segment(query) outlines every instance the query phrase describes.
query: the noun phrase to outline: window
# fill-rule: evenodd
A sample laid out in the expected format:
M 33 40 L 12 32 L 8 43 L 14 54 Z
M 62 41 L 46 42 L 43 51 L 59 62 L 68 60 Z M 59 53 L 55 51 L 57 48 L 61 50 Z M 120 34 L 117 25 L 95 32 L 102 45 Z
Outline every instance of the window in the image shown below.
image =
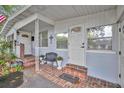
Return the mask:
M 44 31 L 40 33 L 40 46 L 43 47 L 48 47 L 48 31 Z
M 112 25 L 108 25 L 106 26 L 100 26 L 91 28 L 87 30 L 87 34 L 88 40 L 87 45 L 88 43 L 88 50 L 112 50 Z
M 56 34 L 56 37 L 57 49 L 67 49 L 68 47 L 68 33 L 58 33 L 60 34 Z

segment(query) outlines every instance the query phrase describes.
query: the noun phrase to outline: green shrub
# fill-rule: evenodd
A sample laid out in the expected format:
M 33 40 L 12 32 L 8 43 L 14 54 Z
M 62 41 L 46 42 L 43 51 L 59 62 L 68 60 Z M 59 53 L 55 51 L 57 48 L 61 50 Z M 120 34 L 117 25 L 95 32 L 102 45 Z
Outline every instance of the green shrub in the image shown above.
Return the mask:
M 5 61 L 4 60 L 0 60 L 0 65 L 4 65 L 5 63 Z
M 9 42 L 5 40 L 0 38 L 0 72 L 2 72 L 2 76 L 4 76 L 8 75 L 11 71 L 10 72 L 11 66 L 10 68 L 11 63 L 14 63 L 17 58 L 15 54 L 14 54 L 9 50 L 11 50 L 11 46 L 10 42 Z M 17 70 L 15 71 L 20 71 L 24 68 L 22 66 L 18 65 L 17 64 L 14 68 Z
M 14 68 L 16 68 L 16 71 L 22 71 L 23 69 L 23 67 L 19 65 L 18 65 Z
M 63 61 L 63 57 L 59 56 L 57 58 L 58 61 Z

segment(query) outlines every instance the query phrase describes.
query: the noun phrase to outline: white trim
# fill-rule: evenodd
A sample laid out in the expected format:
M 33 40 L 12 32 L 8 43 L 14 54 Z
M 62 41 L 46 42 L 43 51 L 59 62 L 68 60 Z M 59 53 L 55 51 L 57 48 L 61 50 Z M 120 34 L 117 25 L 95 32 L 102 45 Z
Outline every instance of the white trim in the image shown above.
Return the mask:
M 13 26 L 12 27 L 9 31 L 12 32 L 10 31 L 14 29 L 13 28 L 17 30 L 28 24 L 32 22 L 38 18 L 37 15 L 38 14 L 34 14 L 18 22 Z M 0 35 L 4 30 L 3 30 L 6 26 L 9 21 L 7 21 L 7 22 L 4 26 L 1 32 L 0 31 Z
M 86 50 L 87 53 L 101 53 L 112 54 L 116 54 L 116 52 L 111 50 Z
M 57 51 L 68 51 L 68 49 L 60 49 L 56 48 Z
M 48 49 L 48 47 L 39 47 L 42 49 Z
M 17 29 L 19 29 L 28 24 L 37 19 L 37 14 L 34 14 L 32 15 L 27 18 L 25 18 L 25 19 L 20 21 L 13 26 Z
M 60 32 L 55 32 L 55 35 L 63 33 L 68 33 L 68 31 L 64 31 Z
M 55 25 L 55 22 L 49 18 L 46 17 L 40 14 L 37 14 L 37 15 L 40 20 L 52 25 Z
M 121 64 L 120 55 L 118 53 L 118 65 L 119 63 L 118 68 L 118 76 L 121 72 Z M 119 51 L 121 50 L 120 44 L 121 42 L 120 43 L 121 36 L 121 32 L 118 31 L 118 52 Z M 118 23 L 118 30 L 119 30 L 120 27 L 121 29 L 121 23 Z M 121 80 L 122 79 L 118 78 L 118 81 L 121 86 Z
M 121 21 L 121 17 L 123 16 L 124 12 L 124 6 L 117 6 L 116 10 L 117 12 L 117 22 L 120 21 Z
M 11 20 L 26 10 L 32 6 L 33 5 L 27 5 L 29 6 L 25 6 L 24 8 L 17 12 L 12 16 L 7 20 Z

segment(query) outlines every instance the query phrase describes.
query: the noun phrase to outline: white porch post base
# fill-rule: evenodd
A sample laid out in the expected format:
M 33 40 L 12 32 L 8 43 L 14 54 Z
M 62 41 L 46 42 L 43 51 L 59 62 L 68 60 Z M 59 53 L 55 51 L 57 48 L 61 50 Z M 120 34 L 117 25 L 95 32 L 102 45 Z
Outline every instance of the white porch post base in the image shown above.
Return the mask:
M 35 47 L 35 70 L 38 71 L 39 71 L 39 47 Z

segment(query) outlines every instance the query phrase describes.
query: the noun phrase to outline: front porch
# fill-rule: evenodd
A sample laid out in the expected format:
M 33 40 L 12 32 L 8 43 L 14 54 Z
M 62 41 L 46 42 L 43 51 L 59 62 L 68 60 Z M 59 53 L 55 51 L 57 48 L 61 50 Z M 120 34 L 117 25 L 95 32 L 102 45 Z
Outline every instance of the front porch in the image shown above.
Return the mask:
M 117 28 L 119 27 L 114 23 L 116 23 L 114 19 L 115 19 L 115 9 L 108 9 L 108 11 L 97 11 L 98 13 L 93 12 L 95 13 L 94 14 L 90 13 L 92 15 L 87 14 L 86 16 L 77 15 L 79 16 L 71 16 L 75 14 L 73 14 L 73 7 L 77 8 L 77 10 L 83 6 L 46 6 L 46 8 L 39 12 L 39 8 L 44 8 L 44 6 L 32 6 L 27 9 L 19 14 L 11 20 L 8 22 L 12 22 L 16 19 L 18 20 L 14 27 L 11 29 L 8 28 L 8 31 L 6 31 L 6 36 L 7 40 L 10 40 L 9 36 L 11 36 L 12 40 L 13 51 L 19 58 L 24 56 L 25 55 L 33 55 L 33 57 L 25 59 L 24 60 L 24 65 L 25 67 L 29 67 L 35 65 L 35 71 L 38 72 L 43 73 L 43 77 L 46 72 L 49 78 L 49 73 L 52 77 L 54 73 L 57 76 L 65 72 L 55 69 L 57 70 L 49 70 L 50 67 L 46 65 L 41 66 L 39 60 L 41 55 L 46 55 L 46 53 L 53 52 L 57 54 L 63 58 L 63 63 L 62 65 L 66 67 L 66 64 L 70 63 L 71 64 L 75 64 L 79 66 L 84 66 L 89 69 L 84 74 L 86 75 L 82 76 L 84 75 L 80 76 L 86 79 L 82 81 L 86 83 L 83 85 L 80 84 L 80 87 L 84 86 L 85 87 L 115 87 L 110 85 L 112 84 L 107 82 L 106 81 L 120 84 L 119 72 L 118 51 L 118 37 L 115 36 L 118 34 Z M 63 17 L 59 18 L 61 14 L 58 13 L 64 9 L 62 8 L 68 9 L 71 11 L 62 13 Z M 51 13 L 54 12 L 54 9 L 58 9 L 54 16 Z M 91 37 L 90 39 L 90 34 L 94 34 L 96 36 L 91 36 L 92 38 Z M 96 30 L 96 29 L 99 29 L 98 34 Z M 72 15 L 68 14 L 66 13 L 72 13 Z M 95 79 L 99 78 L 104 80 Z M 96 38 L 97 34 L 99 38 Z M 72 70 L 73 68 L 72 67 L 71 72 L 74 72 Z M 96 83 L 97 81 L 102 83 Z M 91 84 L 90 82 L 96 82 Z M 96 77 L 97 78 L 92 78 L 92 77 Z M 68 86 L 68 87 L 72 87 L 73 85 L 72 86 Z M 45 13 L 45 17 L 43 13 Z M 49 13 L 52 15 L 47 14 Z M 76 85 L 73 86 L 76 87 Z M 93 8 L 88 8 L 91 9 Z M 36 10 L 38 11 L 33 11 Z M 21 19 L 19 18 L 22 17 Z M 103 28 L 105 29 L 100 29 Z M 103 38 L 100 37 L 102 36 Z M 116 42 L 111 42 L 114 41 Z M 70 74 L 73 75 L 72 73 Z
M 47 64 L 40 65 L 40 71 L 37 73 L 37 75 L 40 75 L 38 77 L 44 78 L 54 84 L 52 84 L 53 86 L 50 85 L 50 87 L 57 87 L 58 86 L 58 87 L 63 87 L 63 88 L 96 88 L 97 87 L 97 88 L 116 88 L 116 87 L 120 87 L 117 84 L 114 84 L 110 82 L 107 82 L 107 81 L 101 80 L 102 79 L 94 78 L 95 77 L 87 76 L 87 78 L 85 80 L 81 80 L 81 81 L 75 84 L 71 83 L 65 80 L 64 80 L 59 77 L 62 74 L 65 72 L 63 70 L 58 70 L 59 69 L 53 68 L 53 71 L 51 65 Z M 38 86 L 38 84 L 36 84 L 36 86 L 35 86 L 35 84 L 32 84 L 32 86 L 30 86 L 31 84 L 28 85 L 28 83 L 31 83 L 31 80 L 33 82 L 37 81 L 35 76 L 35 80 L 34 79 L 32 79 L 34 75 L 36 75 L 34 66 L 29 68 L 25 68 L 25 71 L 24 72 L 28 70 L 29 72 L 26 74 L 27 78 L 25 79 L 26 81 L 25 81 L 26 84 L 22 85 L 21 87 L 26 87 L 26 86 L 29 87 L 30 86 L 30 87 L 33 87 L 33 88 L 37 86 L 37 87 L 44 87 L 44 85 L 41 85 L 42 84 L 42 82 L 44 82 L 44 81 L 38 81 L 40 85 Z M 46 87 L 48 87 L 47 85 Z M 41 82 L 41 84 L 40 83 Z M 32 80 L 33 80 L 33 81 Z
M 25 83 L 21 86 L 22 87 L 35 87 L 33 86 L 35 85 L 31 86 L 32 84 L 27 85 L 30 82 L 31 84 L 31 80 L 33 83 L 34 81 L 32 81 L 32 80 L 35 75 L 37 76 L 38 74 L 38 78 L 44 78 L 47 80 L 43 81 L 37 81 L 40 82 L 44 82 L 48 80 L 49 81 L 54 84 L 53 86 L 49 85 L 47 86 L 54 87 L 73 88 L 97 88 L 95 87 L 100 88 L 115 88 L 120 87 L 119 85 L 114 83 L 110 82 L 100 79 L 90 76 L 87 75 L 87 69 L 85 67 L 81 66 L 74 65 L 68 64 L 60 70 L 57 69 L 57 67 L 52 67 L 52 65 L 50 64 L 41 64 L 39 65 L 40 67 L 38 72 L 35 71 L 35 57 L 30 55 L 23 57 L 24 64 L 25 70 L 24 68 L 24 73 L 26 72 L 26 74 L 24 74 L 24 80 Z M 74 76 L 72 77 L 78 77 L 79 79 L 79 81 L 75 83 L 72 83 L 68 81 L 61 78 L 59 77 L 64 73 Z M 41 85 L 41 84 L 38 86 L 38 84 L 37 83 L 37 87 L 41 87 L 46 87 Z M 28 70 L 28 74 L 27 72 Z M 27 83 L 26 85 L 25 82 L 26 83 Z

